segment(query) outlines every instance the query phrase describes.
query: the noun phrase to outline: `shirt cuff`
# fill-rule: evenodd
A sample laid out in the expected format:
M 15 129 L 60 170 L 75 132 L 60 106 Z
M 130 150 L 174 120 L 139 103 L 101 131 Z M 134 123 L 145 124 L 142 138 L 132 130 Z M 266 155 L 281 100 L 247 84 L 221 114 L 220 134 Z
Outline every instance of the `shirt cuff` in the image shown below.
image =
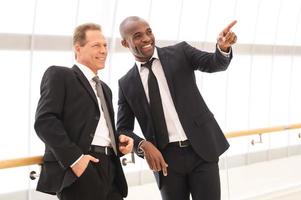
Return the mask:
M 230 52 L 225 52 L 220 49 L 219 45 L 217 45 L 217 47 L 220 53 L 224 56 L 228 58 L 228 56 L 229 58 L 232 50 L 231 47 L 229 51 Z
M 142 148 L 141 147 L 141 146 L 144 141 L 147 141 L 145 140 L 141 140 L 138 145 L 137 151 L 138 155 L 144 155 L 144 152 Z
M 70 165 L 71 168 L 85 155 L 81 155 L 74 163 Z

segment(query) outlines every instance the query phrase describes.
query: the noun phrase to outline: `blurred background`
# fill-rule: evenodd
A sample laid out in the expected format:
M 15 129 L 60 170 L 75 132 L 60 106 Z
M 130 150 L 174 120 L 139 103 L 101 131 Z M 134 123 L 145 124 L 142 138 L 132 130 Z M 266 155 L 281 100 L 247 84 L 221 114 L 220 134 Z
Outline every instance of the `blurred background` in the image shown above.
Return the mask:
M 225 134 L 234 131 L 301 123 L 301 0 L 295 0 L 173 0 L 0 0 L 0 89 L 1 93 L 0 104 L 0 160 L 42 155 L 44 148 L 43 144 L 36 135 L 33 126 L 35 111 L 39 97 L 39 86 L 44 71 L 51 65 L 73 66 L 74 54 L 72 48 L 72 36 L 74 28 L 80 23 L 93 22 L 101 25 L 109 45 L 109 54 L 105 68 L 99 75 L 112 89 L 115 111 L 117 111 L 118 79 L 122 76 L 133 66 L 134 60 L 131 54 L 120 45 L 119 24 L 126 16 L 137 15 L 149 21 L 157 40 L 157 46 L 164 46 L 174 44 L 180 41 L 185 41 L 198 48 L 208 51 L 214 51 L 217 36 L 232 20 L 239 21 L 232 29 L 238 37 L 237 43 L 233 48 L 234 57 L 227 71 L 211 74 L 196 72 L 198 86 L 209 107 L 214 114 Z M 220 158 L 220 168 L 223 200 L 254 199 L 279 200 L 301 200 L 301 138 L 300 129 L 293 129 L 268 134 L 229 138 L 231 148 Z M 31 170 L 39 171 L 38 165 L 0 170 L 0 200 L 13 199 L 27 200 L 42 199 L 57 199 L 55 197 L 35 192 L 36 180 L 30 180 L 28 176 Z M 130 187 L 129 199 L 161 199 L 152 174 L 144 160 L 136 157 L 136 162 L 124 167 Z M 141 134 L 138 124 L 136 122 L 136 133 Z

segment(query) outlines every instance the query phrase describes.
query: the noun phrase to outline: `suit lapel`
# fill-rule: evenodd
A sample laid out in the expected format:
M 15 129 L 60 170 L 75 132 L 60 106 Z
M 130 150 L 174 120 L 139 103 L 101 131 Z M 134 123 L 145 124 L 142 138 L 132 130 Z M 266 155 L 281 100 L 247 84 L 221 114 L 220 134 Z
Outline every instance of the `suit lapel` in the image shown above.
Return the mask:
M 75 72 L 80 82 L 87 91 L 90 96 L 93 100 L 97 106 L 98 108 L 98 103 L 94 92 L 89 82 L 80 69 L 75 65 L 71 68 L 75 71 Z
M 75 65 L 72 68 L 75 72 L 76 73 L 78 78 L 80 82 L 87 91 L 90 96 L 93 100 L 97 106 L 97 108 L 99 108 L 98 103 L 98 99 L 97 101 L 96 96 L 89 82 L 80 69 Z M 108 109 L 112 123 L 113 126 L 114 124 L 114 116 L 113 107 L 111 99 L 111 96 L 108 88 L 101 80 L 101 83 L 106 101 L 108 108 Z
M 148 112 L 149 110 L 149 104 L 147 100 L 147 99 L 143 86 L 139 72 L 137 65 L 135 63 L 133 75 L 132 77 L 133 85 L 136 86 L 136 90 L 137 98 L 141 100 L 143 105 L 145 105 L 145 110 L 146 108 Z
M 143 86 L 139 72 L 137 65 L 135 64 L 132 70 L 132 72 L 129 79 L 129 85 L 133 86 L 134 87 L 130 90 L 132 94 L 129 95 L 132 97 L 136 100 L 136 102 L 141 102 L 141 104 L 139 103 L 139 106 L 142 106 L 143 111 L 139 114 L 147 113 L 147 114 L 150 118 L 150 109 L 145 92 Z
M 171 66 L 172 62 L 168 60 L 168 56 L 164 50 L 160 48 L 157 47 L 158 54 L 159 58 L 160 61 L 165 75 L 170 92 L 171 95 L 174 103 L 175 103 L 175 94 L 173 86 L 172 68 Z M 169 58 L 171 58 L 170 56 Z
M 153 127 L 152 120 L 149 103 L 148 103 L 147 99 L 141 79 L 138 68 L 135 63 L 127 83 L 128 86 L 132 86 L 128 90 L 129 94 L 128 95 L 132 101 L 133 107 L 135 109 L 136 117 L 143 126 L 148 130 L 144 134 L 145 138 L 149 140 L 152 140 L 154 131 Z

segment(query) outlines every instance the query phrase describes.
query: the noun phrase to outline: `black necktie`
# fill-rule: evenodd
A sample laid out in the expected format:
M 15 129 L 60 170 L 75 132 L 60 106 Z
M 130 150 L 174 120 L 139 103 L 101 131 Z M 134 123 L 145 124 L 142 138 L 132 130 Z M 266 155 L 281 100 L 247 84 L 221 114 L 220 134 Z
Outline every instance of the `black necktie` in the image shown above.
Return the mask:
M 140 65 L 149 69 L 148 82 L 149 97 L 150 101 L 150 106 L 153 124 L 154 124 L 155 132 L 156 143 L 160 149 L 164 149 L 165 148 L 169 141 L 167 128 L 165 119 L 163 109 L 160 93 L 160 92 L 157 80 L 152 70 L 152 64 L 155 58 L 151 58 L 147 63 Z

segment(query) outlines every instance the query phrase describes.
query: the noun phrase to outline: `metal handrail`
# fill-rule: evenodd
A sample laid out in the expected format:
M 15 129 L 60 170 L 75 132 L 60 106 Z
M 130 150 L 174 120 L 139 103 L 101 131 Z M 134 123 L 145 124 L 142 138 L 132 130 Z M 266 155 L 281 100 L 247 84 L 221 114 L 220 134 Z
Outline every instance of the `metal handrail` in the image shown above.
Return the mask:
M 281 126 L 277 126 L 264 128 L 255 129 L 239 131 L 230 132 L 225 134 L 226 138 L 231 138 L 247 136 L 252 135 L 260 135 L 269 133 L 289 130 L 296 129 L 301 129 L 301 123 L 299 124 L 294 124 Z M 43 163 L 42 156 L 32 156 L 34 157 L 29 157 L 5 160 L 0 161 L 0 169 L 11 168 L 23 166 L 33 165 L 37 164 L 39 165 Z M 299 138 L 301 138 L 301 133 L 298 134 Z

